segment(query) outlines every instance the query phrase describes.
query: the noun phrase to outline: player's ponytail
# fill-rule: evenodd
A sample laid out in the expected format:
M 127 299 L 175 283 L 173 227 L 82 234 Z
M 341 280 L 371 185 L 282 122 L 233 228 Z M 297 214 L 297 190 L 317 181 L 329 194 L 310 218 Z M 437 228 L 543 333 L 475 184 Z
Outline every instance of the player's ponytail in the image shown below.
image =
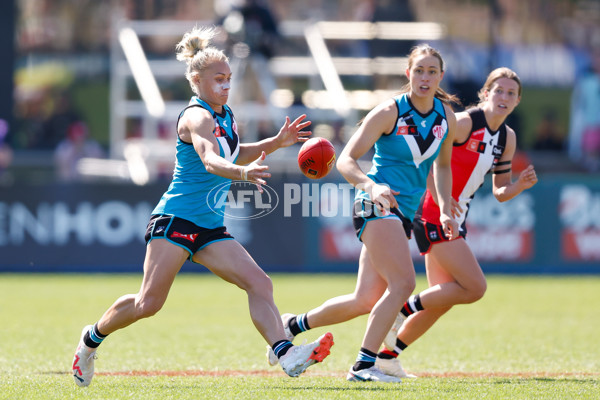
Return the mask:
M 212 40 L 217 34 L 216 28 L 204 27 L 200 28 L 196 27 L 185 34 L 181 40 L 176 46 L 176 56 L 177 60 L 185 62 L 187 65 L 186 73 L 185 75 L 188 80 L 193 91 L 198 94 L 195 84 L 195 76 L 201 73 L 211 63 L 215 61 L 220 61 L 229 62 L 228 57 L 220 50 L 210 45 Z

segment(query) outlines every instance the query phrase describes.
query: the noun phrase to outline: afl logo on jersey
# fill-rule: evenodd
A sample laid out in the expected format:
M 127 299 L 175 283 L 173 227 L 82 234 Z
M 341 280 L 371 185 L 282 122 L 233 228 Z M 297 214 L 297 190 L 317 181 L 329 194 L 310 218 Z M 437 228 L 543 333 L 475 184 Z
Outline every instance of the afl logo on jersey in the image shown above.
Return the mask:
M 446 131 L 446 129 L 441 125 L 435 125 L 432 129 L 432 131 L 436 139 L 440 140 L 443 138 Z

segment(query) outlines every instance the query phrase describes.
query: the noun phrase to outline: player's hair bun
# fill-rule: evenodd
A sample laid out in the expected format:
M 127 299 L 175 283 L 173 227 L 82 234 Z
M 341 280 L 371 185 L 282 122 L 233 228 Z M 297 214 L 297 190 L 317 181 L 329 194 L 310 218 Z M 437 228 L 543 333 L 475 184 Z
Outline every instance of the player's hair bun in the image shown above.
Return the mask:
M 198 28 L 196 27 L 185 34 L 180 42 L 176 46 L 176 56 L 178 61 L 185 61 L 188 65 L 192 62 L 195 56 L 209 46 L 211 40 L 216 34 L 216 30 L 213 28 Z

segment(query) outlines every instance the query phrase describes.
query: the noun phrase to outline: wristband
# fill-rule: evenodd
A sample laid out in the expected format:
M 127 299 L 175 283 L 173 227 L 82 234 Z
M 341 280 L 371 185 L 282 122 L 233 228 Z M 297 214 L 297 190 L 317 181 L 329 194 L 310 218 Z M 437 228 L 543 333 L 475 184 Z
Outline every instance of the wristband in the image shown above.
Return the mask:
M 241 180 L 243 181 L 247 181 L 247 176 L 248 172 L 246 168 L 244 167 L 242 167 L 241 172 Z

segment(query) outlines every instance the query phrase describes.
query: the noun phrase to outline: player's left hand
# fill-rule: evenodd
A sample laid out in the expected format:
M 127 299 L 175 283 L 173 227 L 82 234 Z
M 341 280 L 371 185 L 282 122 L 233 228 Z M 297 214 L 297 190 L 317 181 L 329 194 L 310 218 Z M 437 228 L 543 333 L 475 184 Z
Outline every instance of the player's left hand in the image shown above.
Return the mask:
M 533 165 L 530 165 L 520 173 L 518 180 L 519 184 L 525 189 L 528 189 L 535 185 L 538 181 L 538 179 Z
M 459 202 L 454 199 L 454 197 L 451 197 L 450 201 L 451 203 L 451 214 L 452 218 L 456 218 L 460 216 L 463 211 L 463 209 L 460 205 Z
M 242 167 L 242 173 L 241 180 L 250 182 L 256 184 L 258 190 L 261 194 L 263 191 L 262 185 L 266 185 L 264 178 L 270 178 L 271 174 L 267 171 L 269 167 L 265 165 L 262 165 L 266 157 L 266 153 L 263 151 L 259 157 L 253 162 L 246 166 Z
M 277 139 L 280 148 L 287 147 L 298 142 L 303 142 L 307 141 L 309 137 L 312 133 L 312 131 L 304 131 L 303 129 L 311 125 L 311 121 L 303 121 L 307 116 L 303 114 L 291 122 L 290 118 L 286 115 L 286 120 L 284 124 L 277 135 Z
M 443 214 L 440 217 L 440 222 L 442 226 L 444 234 L 451 240 L 458 238 L 459 229 L 458 222 L 453 218 L 447 215 Z

